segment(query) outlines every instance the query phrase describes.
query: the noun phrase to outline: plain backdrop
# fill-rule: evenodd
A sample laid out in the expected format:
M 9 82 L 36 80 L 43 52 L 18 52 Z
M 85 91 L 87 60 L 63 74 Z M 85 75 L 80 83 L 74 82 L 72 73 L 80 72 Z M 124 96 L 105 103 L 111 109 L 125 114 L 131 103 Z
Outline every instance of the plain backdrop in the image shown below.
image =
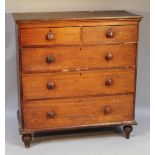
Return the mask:
M 16 112 L 18 108 L 17 91 L 17 81 L 16 58 L 16 46 L 15 27 L 15 23 L 12 17 L 11 12 L 44 12 L 67 11 L 79 11 L 112 10 L 125 10 L 142 15 L 144 17 L 140 24 L 139 40 L 138 49 L 138 68 L 137 81 L 136 104 L 136 117 L 139 124 L 134 131 L 137 135 L 133 133 L 136 136 L 129 143 L 123 140 L 122 144 L 124 151 L 120 151 L 122 147 L 115 148 L 120 149 L 119 155 L 123 155 L 125 152 L 130 154 L 131 150 L 130 147 L 136 147 L 142 154 L 149 155 L 149 95 L 150 91 L 149 84 L 150 84 L 149 77 L 149 68 L 150 48 L 149 50 L 150 34 L 149 1 L 147 0 L 77 0 L 39 0 L 6 0 L 6 52 L 5 56 L 6 60 L 6 100 L 6 151 L 7 155 L 15 154 L 18 155 L 23 151 L 23 147 L 20 138 L 18 134 L 18 126 L 16 116 Z M 64 151 L 67 151 L 67 147 L 68 145 L 72 145 L 74 148 L 74 142 L 78 141 L 79 146 L 80 150 L 75 148 L 78 154 L 91 154 L 92 151 L 88 149 L 83 152 L 79 152 L 84 146 L 87 147 L 93 145 L 98 147 L 99 143 L 108 146 L 99 148 L 94 148 L 94 150 L 99 151 L 97 155 L 102 154 L 102 151 L 110 145 L 113 146 L 119 145 L 118 141 L 120 141 L 119 136 L 113 135 L 108 137 L 104 135 L 101 139 L 101 134 L 95 136 L 90 138 L 89 136 L 84 139 L 82 137 L 74 138 L 65 141 L 65 140 L 62 141 L 56 140 L 51 143 L 42 142 L 42 145 L 37 144 L 34 148 L 32 147 L 29 153 L 34 155 L 38 153 L 42 154 L 43 152 L 36 150 L 40 148 L 46 149 L 51 149 L 51 146 L 56 147 L 64 146 Z M 110 155 L 116 152 L 106 150 L 106 155 Z M 52 150 L 55 151 L 55 155 L 60 154 L 59 150 Z M 65 144 L 69 144 L 65 146 Z M 72 152 L 68 152 L 68 154 Z

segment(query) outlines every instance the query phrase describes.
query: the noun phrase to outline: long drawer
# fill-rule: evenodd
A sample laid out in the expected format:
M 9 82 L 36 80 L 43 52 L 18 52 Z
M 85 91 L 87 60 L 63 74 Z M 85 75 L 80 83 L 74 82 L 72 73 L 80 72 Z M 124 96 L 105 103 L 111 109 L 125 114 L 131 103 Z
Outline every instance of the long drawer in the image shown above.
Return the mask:
M 138 31 L 137 30 L 137 25 L 126 25 L 122 26 L 105 26 L 87 27 L 83 27 L 83 43 L 86 44 L 116 44 L 126 42 L 137 42 Z
M 82 96 L 93 95 L 106 94 L 125 93 L 134 92 L 135 70 L 131 68 L 129 69 L 115 69 L 90 71 L 72 72 L 50 73 L 27 74 L 22 74 L 23 96 L 24 99 L 39 99 L 48 98 L 65 97 Z
M 89 68 L 105 68 L 118 67 L 122 67 L 135 66 L 136 50 L 136 44 L 132 44 L 127 46 L 125 45 L 109 45 L 87 46 L 79 46 L 63 47 L 41 48 L 24 48 L 21 50 L 22 66 L 22 71 L 25 72 L 45 72 L 59 70 L 68 69 Z
M 79 44 L 80 42 L 80 27 L 67 27 L 63 28 L 36 28 L 20 29 L 20 40 L 19 40 L 21 45 L 23 46 L 42 45 L 57 45 Z
M 109 96 L 102 97 L 80 98 L 69 99 L 57 100 L 29 101 L 25 101 L 23 107 L 24 125 L 24 129 L 37 129 L 41 130 L 48 128 L 52 129 L 63 128 L 86 125 L 108 123 L 122 122 L 129 121 L 133 120 L 133 113 L 134 113 L 133 109 L 134 105 L 133 106 L 134 99 L 132 93 L 131 95 Z

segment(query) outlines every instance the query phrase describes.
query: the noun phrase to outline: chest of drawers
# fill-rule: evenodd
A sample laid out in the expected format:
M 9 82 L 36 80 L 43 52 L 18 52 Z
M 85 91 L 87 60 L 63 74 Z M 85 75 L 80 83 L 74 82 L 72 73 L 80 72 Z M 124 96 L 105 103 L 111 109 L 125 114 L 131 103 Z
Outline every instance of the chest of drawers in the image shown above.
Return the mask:
M 100 127 L 115 125 L 123 125 L 126 138 L 128 138 L 132 129 L 132 125 L 136 124 L 134 115 L 135 111 L 136 72 L 137 47 L 139 22 L 142 17 L 138 15 L 132 14 L 125 11 L 99 11 L 95 12 L 71 12 L 49 13 L 19 13 L 13 15 L 17 24 L 18 36 L 18 42 L 19 50 L 17 56 L 19 72 L 19 109 L 17 113 L 18 118 L 23 141 L 26 147 L 29 147 L 34 133 L 87 128 Z

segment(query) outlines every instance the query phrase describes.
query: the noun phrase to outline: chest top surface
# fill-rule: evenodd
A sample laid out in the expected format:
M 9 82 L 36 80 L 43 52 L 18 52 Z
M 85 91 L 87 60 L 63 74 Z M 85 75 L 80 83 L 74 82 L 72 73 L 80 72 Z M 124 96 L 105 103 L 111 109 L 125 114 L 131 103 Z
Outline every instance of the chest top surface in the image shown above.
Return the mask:
M 23 21 L 44 21 L 61 20 L 75 20 L 92 19 L 121 19 L 119 18 L 128 19 L 141 19 L 142 17 L 142 16 L 127 12 L 128 11 L 121 10 L 117 10 L 119 11 L 82 11 L 64 12 L 46 12 L 38 13 L 40 12 L 26 13 L 14 13 L 13 16 L 16 22 Z

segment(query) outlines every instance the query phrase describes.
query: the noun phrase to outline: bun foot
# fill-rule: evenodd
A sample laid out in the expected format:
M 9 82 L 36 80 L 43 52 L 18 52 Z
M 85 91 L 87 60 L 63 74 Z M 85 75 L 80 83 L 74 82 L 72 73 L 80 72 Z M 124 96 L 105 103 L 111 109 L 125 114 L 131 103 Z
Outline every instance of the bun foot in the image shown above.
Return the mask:
M 123 128 L 123 130 L 125 134 L 126 139 L 129 139 L 130 137 L 130 133 L 132 132 L 133 128 L 131 125 L 125 125 Z
M 22 140 L 24 143 L 26 148 L 29 148 L 30 146 L 31 141 L 32 143 L 32 135 L 30 134 L 25 134 L 27 135 L 22 135 Z

